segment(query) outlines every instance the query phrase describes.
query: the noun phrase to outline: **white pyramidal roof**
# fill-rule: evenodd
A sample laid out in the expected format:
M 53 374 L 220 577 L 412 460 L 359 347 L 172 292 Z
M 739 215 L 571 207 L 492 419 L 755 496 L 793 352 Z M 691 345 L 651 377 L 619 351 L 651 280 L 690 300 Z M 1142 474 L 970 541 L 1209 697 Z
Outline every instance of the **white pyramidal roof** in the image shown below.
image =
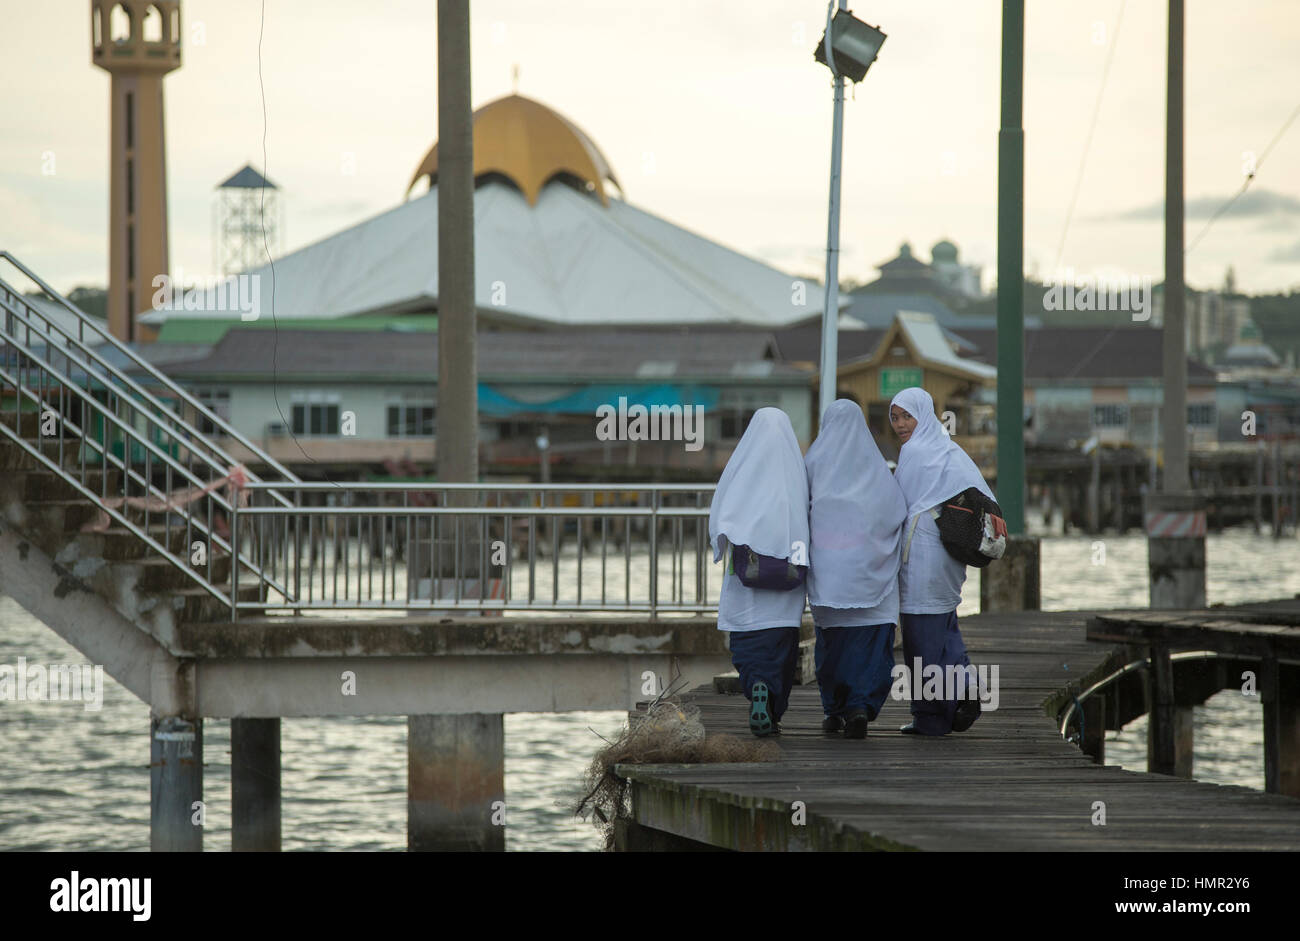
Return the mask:
M 697 325 L 734 323 L 776 328 L 819 316 L 824 293 L 817 282 L 796 278 L 611 197 L 608 206 L 558 180 L 544 187 L 534 207 L 510 184 L 489 179 L 475 189 L 475 278 L 479 315 L 565 326 L 588 325 Z M 431 309 L 437 302 L 437 186 L 425 195 L 274 261 L 274 314 L 276 319 L 325 318 Z M 157 324 L 169 318 L 239 318 L 237 305 L 213 302 L 198 310 L 163 310 L 144 315 L 141 320 Z M 248 272 L 259 275 L 260 317 L 270 317 L 273 285 L 270 265 Z

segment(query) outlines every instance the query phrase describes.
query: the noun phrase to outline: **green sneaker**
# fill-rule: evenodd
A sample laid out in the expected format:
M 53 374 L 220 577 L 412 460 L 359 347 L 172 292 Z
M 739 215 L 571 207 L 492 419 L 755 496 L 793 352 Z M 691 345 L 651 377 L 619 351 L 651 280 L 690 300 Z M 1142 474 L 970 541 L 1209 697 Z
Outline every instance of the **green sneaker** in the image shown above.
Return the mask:
M 750 696 L 751 707 L 749 721 L 750 729 L 755 736 L 762 737 L 775 734 L 777 730 L 776 723 L 772 716 L 769 691 L 767 685 L 761 681 L 755 683 L 751 689 Z

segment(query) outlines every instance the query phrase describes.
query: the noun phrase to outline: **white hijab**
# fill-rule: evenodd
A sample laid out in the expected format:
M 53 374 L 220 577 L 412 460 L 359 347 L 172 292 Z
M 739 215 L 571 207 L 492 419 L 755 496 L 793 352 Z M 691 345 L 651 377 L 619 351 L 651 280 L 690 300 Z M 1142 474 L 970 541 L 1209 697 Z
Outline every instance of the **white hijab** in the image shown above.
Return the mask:
M 922 388 L 910 387 L 899 392 L 891 401 L 891 409 L 895 404 L 917 419 L 917 425 L 907 442 L 902 445 L 895 477 L 907 500 L 909 516 L 914 516 L 936 506 L 970 487 L 974 487 L 991 499 L 996 499 L 976 464 L 951 438 L 936 416 L 932 397 Z
M 881 603 L 894 588 L 898 576 L 903 525 L 907 517 L 907 503 L 867 427 L 861 408 L 844 398 L 833 403 L 825 412 L 819 433 L 805 456 L 810 492 L 810 566 L 806 585 L 810 604 L 835 608 L 869 608 Z
M 714 493 L 709 513 L 709 536 L 717 563 L 724 551 L 724 538 L 732 545 L 746 545 L 759 554 L 782 559 L 791 559 L 795 543 L 800 543 L 805 556 L 809 540 L 808 519 L 808 480 L 800 448 L 788 416 L 781 409 L 766 407 L 756 411 L 726 465 Z

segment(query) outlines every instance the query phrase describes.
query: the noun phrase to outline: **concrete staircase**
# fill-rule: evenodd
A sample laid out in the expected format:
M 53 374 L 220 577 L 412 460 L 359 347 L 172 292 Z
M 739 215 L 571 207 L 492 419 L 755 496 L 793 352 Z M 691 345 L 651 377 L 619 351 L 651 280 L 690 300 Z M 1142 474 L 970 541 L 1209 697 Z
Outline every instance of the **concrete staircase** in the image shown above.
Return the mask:
M 0 437 L 0 517 L 9 535 L 25 546 L 19 572 L 8 566 L 0 574 L 0 588 L 31 578 L 33 566 L 52 566 L 65 592 L 76 589 L 92 592 L 176 657 L 186 655 L 176 644 L 176 629 L 180 624 L 229 620 L 229 607 L 130 530 L 115 522 L 104 531 L 84 532 L 82 527 L 101 517 L 94 501 L 7 437 Z M 183 558 L 191 558 L 191 543 L 201 542 L 210 558 L 195 568 L 229 597 L 231 556 L 194 529 L 187 533 L 185 520 L 178 515 L 152 512 L 145 530 L 152 538 Z M 63 466 L 92 491 L 114 497 L 122 495 L 122 469 L 85 469 L 84 479 L 78 462 L 79 440 L 62 438 Z M 36 412 L 0 412 L 0 420 L 46 457 L 58 463 L 59 438 L 41 436 Z M 255 577 L 244 568 L 239 598 L 248 601 L 258 597 Z M 82 632 L 49 624 L 75 647 Z M 124 509 L 125 515 L 144 527 L 144 511 Z

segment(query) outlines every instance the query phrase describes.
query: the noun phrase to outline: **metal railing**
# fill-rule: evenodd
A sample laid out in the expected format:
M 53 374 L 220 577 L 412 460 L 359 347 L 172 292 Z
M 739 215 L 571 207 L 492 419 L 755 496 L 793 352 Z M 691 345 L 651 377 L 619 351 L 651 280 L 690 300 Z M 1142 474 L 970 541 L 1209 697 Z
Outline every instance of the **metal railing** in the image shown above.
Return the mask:
M 84 371 L 85 381 L 98 383 L 100 389 L 113 389 L 131 405 L 146 404 L 153 412 L 152 419 L 167 425 L 174 434 L 185 438 L 197 455 L 210 465 L 229 469 L 238 463 L 235 458 L 199 431 L 194 425 L 146 390 L 104 352 L 104 347 L 166 390 L 169 395 L 193 410 L 196 420 L 201 419 L 246 449 L 285 481 L 297 482 L 297 476 L 186 390 L 116 338 L 102 325 L 60 294 L 7 251 L 0 251 L 0 259 L 8 262 L 21 272 L 63 309 L 74 316 L 77 324 L 75 336 L 28 302 L 26 298 L 0 277 L 0 305 L 5 311 L 6 336 L 10 336 L 14 319 L 26 327 L 26 343 L 30 345 L 33 330 L 45 346 L 56 348 Z
M 597 484 L 312 484 L 290 485 L 293 507 L 280 506 L 265 498 L 270 485 L 250 484 L 248 504 L 235 508 L 237 524 L 231 529 L 238 548 L 268 580 L 257 582 L 256 600 L 238 600 L 235 610 L 431 610 L 495 612 L 535 611 L 597 611 L 631 613 L 710 612 L 717 604 L 710 600 L 708 518 L 713 485 Z M 290 587 L 292 597 L 281 596 L 271 580 Z
M 231 588 L 213 569 L 221 554 L 236 554 L 227 536 L 235 504 L 220 489 L 238 463 L 173 408 L 189 405 L 195 415 L 220 428 L 291 482 L 298 479 L 146 361 L 127 348 L 8 253 L 0 251 L 0 259 L 9 261 L 73 317 L 74 328 L 67 329 L 0 278 L 0 392 L 13 394 L 13 427 L 0 416 L 0 432 L 115 521 L 184 573 L 197 587 L 234 609 L 237 565 L 231 564 Z M 127 367 L 144 371 L 176 399 L 165 403 L 126 373 Z M 203 543 L 203 564 L 196 565 L 190 548 L 196 537 Z M 277 489 L 269 489 L 268 497 L 283 507 L 289 502 Z M 24 416 L 31 418 L 31 436 L 24 434 Z
M 402 611 L 707 613 L 715 609 L 707 531 L 712 485 L 634 484 L 434 484 L 306 483 L 5 252 L 0 254 L 74 318 L 67 329 L 0 278 L 0 432 L 229 609 L 232 621 L 242 613 L 322 611 Z M 226 484 L 238 461 L 200 428 L 200 422 L 251 453 L 283 479 L 265 482 L 250 473 L 239 490 Z M 53 412 L 51 433 L 25 432 L 24 415 L 36 427 Z M 196 539 L 204 543 L 206 559 L 197 565 L 189 550 Z M 232 561 L 226 576 L 213 564 L 224 554 Z M 163 391 L 155 395 L 127 371 Z M 12 424 L 2 411 L 12 394 Z

